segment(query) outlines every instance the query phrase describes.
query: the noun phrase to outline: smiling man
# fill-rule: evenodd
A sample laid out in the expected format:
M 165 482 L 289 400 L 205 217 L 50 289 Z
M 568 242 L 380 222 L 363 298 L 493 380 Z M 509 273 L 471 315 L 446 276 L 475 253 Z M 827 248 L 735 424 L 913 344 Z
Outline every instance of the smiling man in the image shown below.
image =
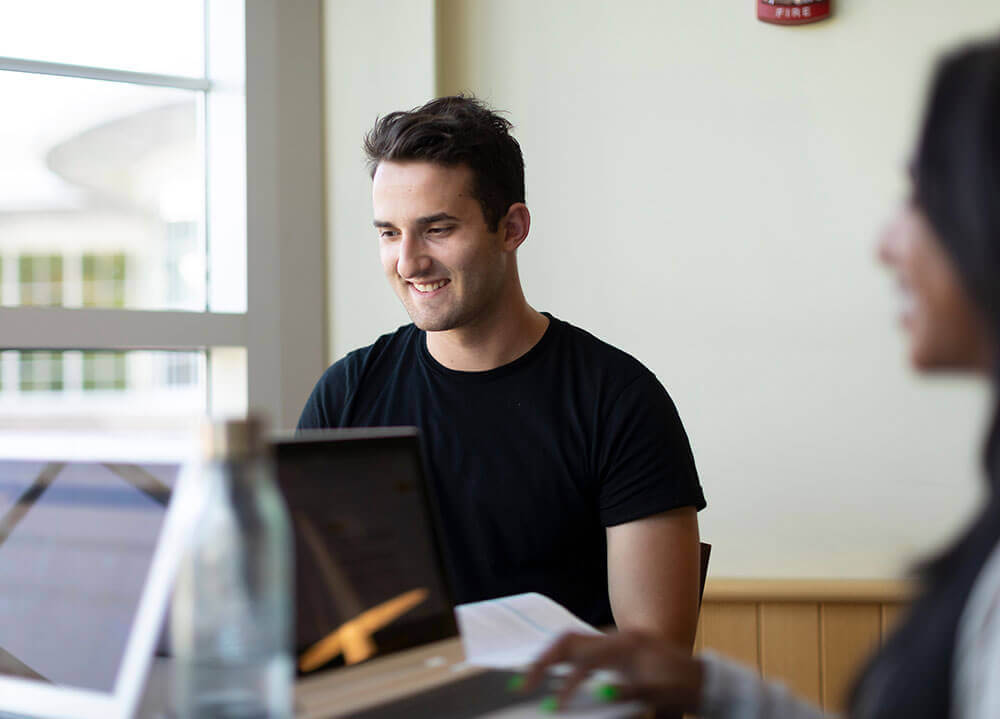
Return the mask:
M 374 223 L 383 270 L 413 322 L 342 358 L 323 374 L 302 412 L 298 428 L 415 425 L 421 429 L 442 520 L 449 569 L 460 603 L 534 590 L 557 600 L 589 623 L 652 631 L 684 647 L 692 645 L 697 618 L 699 555 L 696 511 L 705 505 L 687 437 L 671 399 L 653 374 L 631 356 L 526 303 L 518 273 L 517 251 L 529 234 L 531 217 L 525 203 L 523 158 L 508 122 L 471 97 L 445 97 L 408 112 L 396 112 L 379 119 L 365 141 L 373 182 Z

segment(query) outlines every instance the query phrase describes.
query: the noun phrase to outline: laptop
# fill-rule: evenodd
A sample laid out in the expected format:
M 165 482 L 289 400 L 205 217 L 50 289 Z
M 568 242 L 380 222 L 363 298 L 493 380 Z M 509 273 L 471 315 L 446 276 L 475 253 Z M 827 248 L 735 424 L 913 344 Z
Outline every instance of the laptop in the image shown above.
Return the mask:
M 299 674 L 356 664 L 457 635 L 452 594 L 444 567 L 435 506 L 426 477 L 417 428 L 408 427 L 329 430 L 304 433 L 275 442 L 278 481 L 291 517 L 295 540 L 296 652 Z
M 140 699 L 183 546 L 187 519 L 179 508 L 190 480 L 182 468 L 193 443 L 186 441 L 153 441 L 73 434 L 1 432 L 0 437 L 0 715 L 94 719 L 125 719 L 132 716 Z
M 295 536 L 296 562 L 296 648 L 300 674 L 334 670 L 458 635 L 449 578 L 446 573 L 438 513 L 422 455 L 418 430 L 412 426 L 311 431 L 275 442 L 279 485 L 290 512 Z M 498 670 L 473 671 L 454 664 L 456 680 L 349 712 L 356 719 L 397 719 L 546 716 L 539 703 L 555 689 L 552 679 L 530 695 L 513 694 L 509 689 L 514 672 Z M 611 717 L 636 715 L 635 706 L 606 707 L 594 714 L 593 700 L 583 695 L 567 715 Z M 407 668 L 401 664 L 393 665 L 392 683 L 401 684 Z M 344 713 L 332 693 L 328 702 L 334 716 Z M 427 672 L 426 658 L 409 667 L 414 673 Z M 312 706 L 310 714 L 324 711 Z

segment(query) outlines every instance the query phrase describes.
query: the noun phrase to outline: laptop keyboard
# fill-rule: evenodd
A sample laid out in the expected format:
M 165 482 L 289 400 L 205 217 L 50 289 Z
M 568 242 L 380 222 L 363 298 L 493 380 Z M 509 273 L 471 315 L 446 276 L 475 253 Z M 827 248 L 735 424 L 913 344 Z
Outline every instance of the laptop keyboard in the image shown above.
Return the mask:
M 520 704 L 540 705 L 543 699 L 552 693 L 552 685 L 547 681 L 538 689 L 527 694 L 512 692 L 508 687 L 516 673 L 496 670 L 480 673 L 392 701 L 374 708 L 352 715 L 353 719 L 465 719 L 476 717 Z

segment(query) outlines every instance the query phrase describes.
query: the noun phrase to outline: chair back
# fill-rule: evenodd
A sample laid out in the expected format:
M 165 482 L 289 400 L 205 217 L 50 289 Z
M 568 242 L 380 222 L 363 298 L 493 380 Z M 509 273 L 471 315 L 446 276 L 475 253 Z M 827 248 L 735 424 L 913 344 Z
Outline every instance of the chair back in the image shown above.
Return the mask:
M 700 563 L 699 610 L 702 601 L 708 570 L 709 561 L 711 553 L 711 544 L 700 542 Z

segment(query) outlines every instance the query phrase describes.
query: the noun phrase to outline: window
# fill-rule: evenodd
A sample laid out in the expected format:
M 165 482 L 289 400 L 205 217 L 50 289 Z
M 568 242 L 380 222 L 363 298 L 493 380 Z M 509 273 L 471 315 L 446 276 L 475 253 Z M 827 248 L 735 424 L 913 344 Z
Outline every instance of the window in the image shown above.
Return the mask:
M 62 304 L 63 291 L 62 266 L 62 257 L 58 255 L 27 255 L 19 257 L 19 272 L 18 285 L 20 289 L 20 303 L 25 306 L 57 306 Z
M 63 389 L 63 363 L 61 354 L 50 352 L 36 351 L 34 352 L 21 352 L 19 358 L 19 386 L 21 392 L 46 392 L 59 391 Z
M 86 391 L 115 391 L 125 390 L 127 386 L 126 377 L 126 355 L 122 352 L 91 352 L 82 352 L 83 367 L 82 378 L 82 389 Z
M 126 257 L 124 253 L 102 254 L 87 253 L 82 256 L 82 307 L 98 307 L 121 308 L 126 305 Z
M 0 426 L 30 418 L 159 417 L 169 423 L 188 423 L 195 414 L 244 412 L 249 405 L 266 410 L 280 427 L 291 427 L 308 390 L 324 367 L 323 280 L 321 166 L 319 0 L 240 2 L 236 0 L 90 0 L 0 0 L 0 95 L 5 98 L 0 120 L 0 397 Z M 289 292 L 313 297 L 314 306 L 301 308 L 284 299 Z M 311 192 L 277 192 L 291 181 Z
M 188 353 L 171 353 L 164 357 L 163 369 L 165 384 L 170 387 L 189 387 L 199 384 L 201 357 Z

